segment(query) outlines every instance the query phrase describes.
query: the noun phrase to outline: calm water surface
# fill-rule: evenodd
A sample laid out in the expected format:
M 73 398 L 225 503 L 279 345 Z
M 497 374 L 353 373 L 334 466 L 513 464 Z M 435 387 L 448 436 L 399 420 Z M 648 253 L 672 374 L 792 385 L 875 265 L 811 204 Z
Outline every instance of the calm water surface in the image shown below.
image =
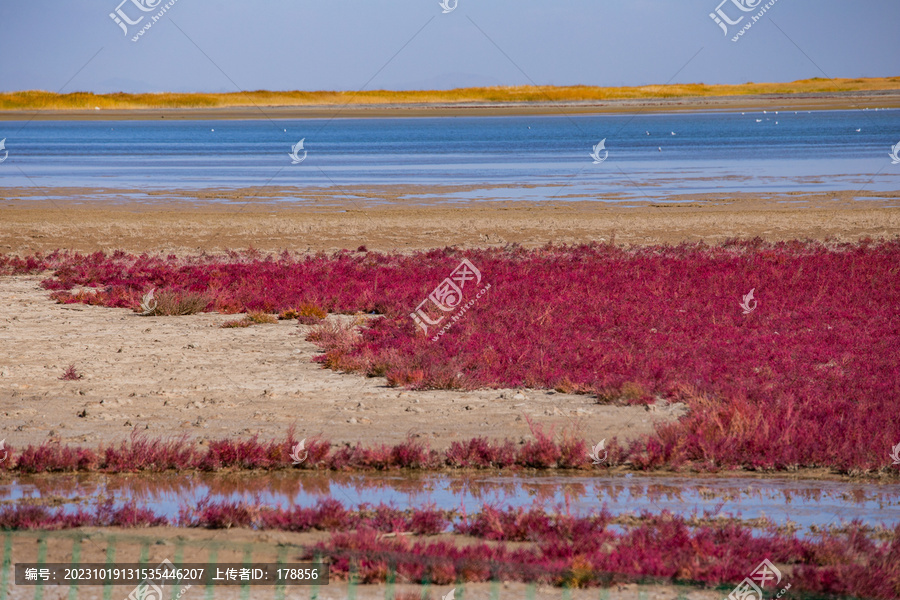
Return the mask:
M 469 515 L 487 504 L 498 508 L 538 506 L 549 510 L 558 509 L 583 516 L 604 508 L 617 515 L 667 511 L 687 517 L 709 513 L 749 519 L 768 518 L 780 525 L 792 520 L 802 532 L 813 526 L 838 525 L 856 519 L 869 526 L 900 524 L 900 485 L 794 480 L 775 478 L 760 479 L 649 477 L 632 476 L 488 475 L 472 475 L 326 474 L 291 472 L 240 476 L 166 474 L 158 476 L 99 476 L 71 475 L 48 477 L 18 477 L 0 486 L 0 500 L 19 501 L 28 498 L 65 498 L 88 508 L 100 498 L 114 498 L 117 504 L 132 500 L 170 518 L 177 517 L 179 506 L 194 506 L 199 500 L 259 502 L 270 506 L 310 506 L 323 499 L 335 498 L 347 506 L 390 504 L 398 508 L 433 506 L 443 509 L 465 510 Z
M 864 192 L 900 190 L 900 166 L 892 165 L 888 153 L 900 138 L 900 110 L 846 110 L 842 111 L 716 113 L 567 116 L 402 118 L 211 121 L 48 121 L 0 122 L 0 138 L 5 137 L 9 158 L 0 165 L 0 187 L 27 186 L 48 189 L 69 186 L 136 190 L 289 186 L 325 186 L 341 190 L 341 186 L 409 184 L 475 186 L 473 190 L 435 194 L 439 201 L 482 199 L 579 199 L 606 198 L 662 199 L 675 194 L 708 193 L 858 190 Z M 598 165 L 589 156 L 593 145 L 605 138 L 608 158 Z M 302 137 L 307 155 L 303 162 L 293 166 L 288 154 Z M 498 190 L 480 186 L 514 186 Z

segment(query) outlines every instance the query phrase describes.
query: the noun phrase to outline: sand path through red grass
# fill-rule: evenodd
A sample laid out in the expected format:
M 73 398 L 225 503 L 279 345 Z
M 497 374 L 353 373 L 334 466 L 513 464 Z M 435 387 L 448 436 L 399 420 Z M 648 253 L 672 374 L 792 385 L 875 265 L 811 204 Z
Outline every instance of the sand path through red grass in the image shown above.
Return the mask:
M 181 317 L 138 317 L 126 309 L 56 304 L 39 285 L 41 277 L 0 277 L 0 335 L 4 349 L 0 355 L 0 414 L 4 414 L 1 436 L 17 448 L 52 440 L 89 446 L 126 440 L 135 426 L 151 437 L 187 434 L 198 439 L 260 436 L 264 439 L 283 439 L 288 426 L 295 423 L 298 438 L 321 434 L 336 443 L 361 441 L 364 445 L 401 443 L 410 431 L 437 450 L 476 436 L 531 438 L 525 416 L 558 429 L 579 424 L 586 439 L 632 439 L 651 432 L 654 422 L 675 420 L 682 412 L 677 406 L 655 408 L 600 406 L 589 396 L 527 390 L 447 391 L 411 391 L 386 387 L 384 379 L 337 374 L 310 361 L 320 351 L 305 339 L 306 326 L 297 326 L 296 321 L 238 329 L 222 329 L 218 326 L 236 315 L 204 314 Z M 72 363 L 85 378 L 73 382 L 58 379 Z

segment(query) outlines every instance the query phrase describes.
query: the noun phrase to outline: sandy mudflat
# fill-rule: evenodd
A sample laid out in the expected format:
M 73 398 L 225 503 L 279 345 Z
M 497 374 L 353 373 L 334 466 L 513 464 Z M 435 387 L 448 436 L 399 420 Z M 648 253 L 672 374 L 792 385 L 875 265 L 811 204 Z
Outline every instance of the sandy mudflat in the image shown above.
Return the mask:
M 303 252 L 355 249 L 361 245 L 380 251 L 412 251 L 454 245 L 462 247 L 500 246 L 512 243 L 533 247 L 551 243 L 609 242 L 640 245 L 704 240 L 713 244 L 733 237 L 779 240 L 812 238 L 844 241 L 900 235 L 900 191 L 880 193 L 847 192 L 755 195 L 743 194 L 711 194 L 669 198 L 665 201 L 621 201 L 614 194 L 603 201 L 579 200 L 538 202 L 447 202 L 441 196 L 466 190 L 465 186 L 428 189 L 428 196 L 417 186 L 385 186 L 335 190 L 283 188 L 190 191 L 174 190 L 146 193 L 140 190 L 0 188 L 0 252 L 23 254 L 63 249 L 85 252 L 121 249 L 132 252 L 188 253 L 253 247 L 265 251 L 287 250 Z
M 298 438 L 321 435 L 336 443 L 397 444 L 411 434 L 438 449 L 475 436 L 520 438 L 530 437 L 526 417 L 561 430 L 579 431 L 589 439 L 628 439 L 651 432 L 654 423 L 683 415 L 683 406 L 619 407 L 596 405 L 592 397 L 534 390 L 412 391 L 387 387 L 384 379 L 341 374 L 321 368 L 311 360 L 319 350 L 304 339 L 307 329 L 294 321 L 236 329 L 218 327 L 235 315 L 205 314 L 182 317 L 139 317 L 127 309 L 55 304 L 39 286 L 40 277 L 4 277 L 0 279 L 0 337 L 4 342 L 0 361 L 0 412 L 6 444 L 19 447 L 54 440 L 91 446 L 126 439 L 134 428 L 153 437 L 187 434 L 195 440 L 253 436 L 284 439 L 289 425 L 296 425 Z M 85 376 L 81 381 L 65 381 L 58 379 L 70 363 Z

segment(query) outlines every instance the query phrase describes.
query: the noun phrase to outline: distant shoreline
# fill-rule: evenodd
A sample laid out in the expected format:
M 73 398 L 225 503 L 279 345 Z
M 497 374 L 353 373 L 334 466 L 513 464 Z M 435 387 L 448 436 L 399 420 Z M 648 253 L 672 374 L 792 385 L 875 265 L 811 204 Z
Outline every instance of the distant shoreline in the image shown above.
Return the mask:
M 826 86 L 812 80 L 790 84 L 747 84 L 743 86 L 653 86 L 653 90 L 641 88 L 504 88 L 496 90 L 480 88 L 434 92 L 253 92 L 234 94 L 181 94 L 103 95 L 85 94 L 57 95 L 41 92 L 0 93 L 0 120 L 142 120 L 175 119 L 229 120 L 248 119 L 349 118 L 563 115 L 588 114 L 757 111 L 768 110 L 835 110 L 900 108 L 900 78 L 876 80 L 856 80 L 838 87 L 842 91 L 822 91 Z M 774 90 L 770 93 L 744 93 L 756 89 Z
M 900 90 L 863 95 L 859 93 L 785 96 L 751 96 L 646 100 L 614 100 L 603 102 L 531 103 L 467 103 L 363 105 L 334 106 L 330 105 L 152 109 L 60 110 L 0 111 L 0 120 L 16 121 L 25 120 L 151 120 L 164 119 L 187 120 L 304 119 L 422 117 L 563 115 L 698 112 L 722 112 L 774 110 L 839 110 L 900 108 Z

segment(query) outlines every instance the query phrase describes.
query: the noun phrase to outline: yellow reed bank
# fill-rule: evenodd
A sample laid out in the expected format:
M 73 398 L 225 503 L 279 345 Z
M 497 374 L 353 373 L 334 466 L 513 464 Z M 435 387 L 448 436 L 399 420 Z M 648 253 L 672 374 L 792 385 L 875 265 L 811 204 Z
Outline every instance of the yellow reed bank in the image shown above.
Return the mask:
M 816 78 L 785 83 L 749 83 L 734 85 L 679 84 L 632 87 L 564 86 L 507 86 L 411 91 L 372 90 L 359 92 L 311 91 L 257 91 L 213 94 L 193 93 L 96 94 L 87 92 L 60 94 L 43 91 L 27 91 L 0 93 L 0 110 L 70 110 L 115 109 L 159 109 L 218 108 L 260 106 L 280 106 L 418 104 L 577 102 L 634 99 L 777 95 L 871 91 L 900 89 L 900 76 L 891 78 L 831 79 Z

